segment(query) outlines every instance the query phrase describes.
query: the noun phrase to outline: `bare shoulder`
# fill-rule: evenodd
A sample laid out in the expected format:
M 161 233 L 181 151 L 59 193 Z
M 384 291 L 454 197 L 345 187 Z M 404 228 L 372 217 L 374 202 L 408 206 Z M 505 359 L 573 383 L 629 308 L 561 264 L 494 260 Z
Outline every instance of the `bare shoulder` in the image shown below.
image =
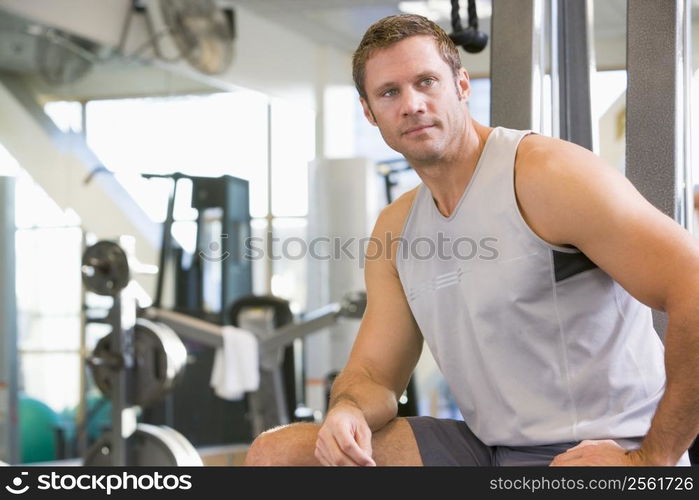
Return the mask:
M 417 193 L 417 187 L 402 195 L 392 203 L 384 208 L 379 215 L 375 224 L 367 249 L 366 272 L 374 271 L 378 269 L 391 270 L 391 274 L 395 274 L 395 257 L 402 232 L 413 202 Z
M 523 139 L 517 151 L 515 163 L 515 177 L 518 198 L 530 196 L 543 197 L 552 196 L 561 200 L 579 194 L 582 186 L 590 184 L 600 185 L 600 181 L 614 179 L 619 182 L 624 176 L 594 153 L 571 142 L 538 135 L 530 135 Z
M 580 215 L 580 207 L 591 204 L 593 200 L 604 200 L 610 198 L 628 197 L 631 187 L 625 177 L 601 158 L 585 148 L 569 142 L 539 135 L 530 135 L 523 139 L 517 151 L 515 163 L 515 190 L 519 207 L 526 222 L 542 238 L 552 244 L 561 245 L 575 244 L 571 235 L 559 228 L 575 227 L 579 224 L 572 219 Z M 597 216 L 604 217 L 602 212 Z
M 574 144 L 540 136 L 531 136 L 522 141 L 515 163 L 515 184 L 517 199 L 522 215 L 533 231 L 546 241 L 558 245 L 571 245 L 578 249 L 638 300 L 654 309 L 672 311 L 674 304 L 683 304 L 697 289 L 699 270 L 699 246 L 689 233 L 671 218 L 661 212 L 645 199 L 624 175 L 595 154 Z
M 574 143 L 537 134 L 531 134 L 523 138 L 518 148 L 515 165 L 518 174 L 522 174 L 526 176 L 546 174 L 551 175 L 573 173 L 580 169 L 599 167 L 604 163 L 601 158 L 590 151 Z
M 389 205 L 382 210 L 377 220 L 374 231 L 374 236 L 390 234 L 395 238 L 400 236 L 417 193 L 419 186 L 407 192 L 402 195 Z

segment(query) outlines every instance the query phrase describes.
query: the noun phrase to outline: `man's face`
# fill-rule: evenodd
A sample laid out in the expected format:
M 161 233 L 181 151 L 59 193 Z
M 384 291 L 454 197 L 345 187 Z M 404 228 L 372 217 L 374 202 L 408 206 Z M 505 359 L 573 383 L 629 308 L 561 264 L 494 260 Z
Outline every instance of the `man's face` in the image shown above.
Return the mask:
M 435 162 L 458 150 L 463 136 L 468 115 L 466 104 L 471 90 L 467 73 L 462 69 L 455 79 L 451 69 L 441 57 L 435 41 L 427 36 L 413 36 L 384 49 L 377 50 L 367 61 L 364 86 L 368 98 L 361 100 L 365 115 L 370 122 L 378 127 L 386 143 L 393 149 L 401 153 L 410 161 L 425 163 Z

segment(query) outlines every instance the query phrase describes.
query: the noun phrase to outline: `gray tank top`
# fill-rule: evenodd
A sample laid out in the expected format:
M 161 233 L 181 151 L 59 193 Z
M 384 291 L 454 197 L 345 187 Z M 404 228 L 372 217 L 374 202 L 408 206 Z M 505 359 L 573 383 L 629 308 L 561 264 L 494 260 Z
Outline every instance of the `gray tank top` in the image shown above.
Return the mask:
M 426 185 L 419 186 L 404 227 L 396 261 L 400 279 L 414 317 L 470 429 L 487 445 L 524 446 L 607 438 L 644 436 L 665 386 L 663 346 L 652 325 L 651 312 L 578 250 L 549 244 L 535 234 L 525 222 L 517 206 L 514 188 L 514 158 L 520 140 L 530 132 L 496 128 L 490 133 L 474 173 L 453 213 L 447 218 L 439 212 Z

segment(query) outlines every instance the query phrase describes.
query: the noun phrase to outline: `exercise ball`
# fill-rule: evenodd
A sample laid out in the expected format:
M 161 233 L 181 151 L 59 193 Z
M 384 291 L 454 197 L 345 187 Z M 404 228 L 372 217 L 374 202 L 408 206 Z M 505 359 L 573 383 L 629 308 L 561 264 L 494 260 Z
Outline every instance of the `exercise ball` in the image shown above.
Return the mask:
M 56 436 L 55 429 L 60 419 L 56 412 L 43 402 L 25 395 L 19 395 L 19 416 L 21 463 L 27 463 L 56 460 Z

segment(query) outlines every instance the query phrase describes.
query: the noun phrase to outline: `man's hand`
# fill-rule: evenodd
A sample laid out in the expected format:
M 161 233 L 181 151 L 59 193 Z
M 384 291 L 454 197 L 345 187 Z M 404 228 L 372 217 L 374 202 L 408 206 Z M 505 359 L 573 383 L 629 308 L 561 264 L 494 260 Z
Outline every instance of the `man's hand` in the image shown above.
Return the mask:
M 376 464 L 372 457 L 371 437 L 372 433 L 361 410 L 352 404 L 341 403 L 334 406 L 328 413 L 324 423 L 318 433 L 315 451 L 315 456 L 323 465 L 334 466 L 344 465 L 349 466 L 375 466 Z
M 575 446 L 569 449 L 565 452 L 556 456 L 549 466 L 634 466 L 647 465 L 638 450 L 628 451 L 612 440 L 585 440 Z

